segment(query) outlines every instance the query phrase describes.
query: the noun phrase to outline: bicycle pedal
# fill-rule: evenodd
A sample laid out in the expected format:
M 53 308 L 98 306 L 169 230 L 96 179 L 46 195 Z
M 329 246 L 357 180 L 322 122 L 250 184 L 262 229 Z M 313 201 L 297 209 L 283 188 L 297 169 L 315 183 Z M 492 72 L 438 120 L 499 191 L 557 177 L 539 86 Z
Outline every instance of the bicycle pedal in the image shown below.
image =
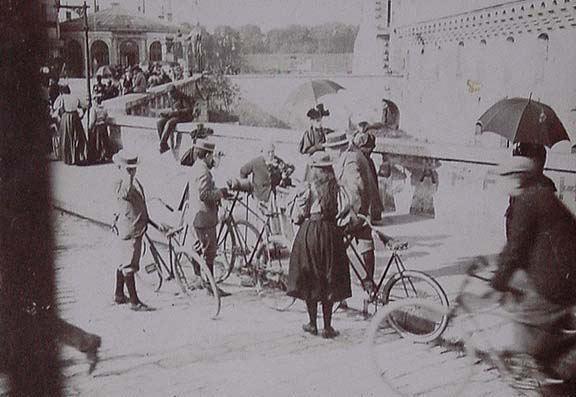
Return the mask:
M 146 273 L 148 274 L 153 273 L 157 271 L 156 264 L 154 263 L 150 263 L 152 264 L 145 265 L 144 268 Z

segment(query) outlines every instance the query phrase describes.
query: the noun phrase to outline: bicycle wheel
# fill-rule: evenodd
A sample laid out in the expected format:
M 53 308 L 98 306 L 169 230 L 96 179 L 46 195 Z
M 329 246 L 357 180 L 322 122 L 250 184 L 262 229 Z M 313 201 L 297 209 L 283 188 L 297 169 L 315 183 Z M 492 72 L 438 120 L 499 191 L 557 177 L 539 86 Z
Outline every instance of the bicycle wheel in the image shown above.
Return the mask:
M 190 298 L 190 302 L 199 310 L 206 311 L 213 319 L 219 315 L 221 307 L 221 301 L 216 282 L 212 274 L 209 270 L 204 260 L 199 255 L 194 252 L 180 252 L 175 255 L 175 263 L 174 263 L 176 278 L 183 292 Z
M 257 290 L 259 296 L 266 305 L 271 308 L 278 311 L 287 311 L 293 306 L 297 299 L 286 295 L 287 287 L 287 272 L 282 272 L 274 273 L 268 272 L 270 273 L 264 273 L 264 276 L 259 278 L 259 280 L 256 286 Z
M 387 390 L 381 395 L 392 396 L 431 396 L 435 397 L 485 395 L 470 393 L 472 378 L 475 374 L 477 369 L 473 354 L 449 350 L 435 343 L 421 343 L 411 338 L 400 338 L 390 326 L 396 313 L 410 311 L 417 307 L 440 316 L 446 316 L 448 311 L 446 306 L 434 303 L 424 299 L 416 299 L 412 298 L 392 302 L 380 309 L 373 318 L 368 328 L 365 343 L 366 353 L 370 365 Z
M 418 271 L 406 270 L 392 276 L 383 288 L 382 297 L 385 304 L 409 298 L 420 298 L 445 307 L 449 306 L 447 295 L 437 281 L 428 275 Z M 421 342 L 427 342 L 436 339 L 445 329 L 447 325 L 448 319 L 446 315 L 437 316 L 437 312 L 429 312 L 423 307 L 414 306 L 410 308 L 412 310 L 407 312 L 398 311 L 394 312 L 390 319 L 391 326 L 402 336 L 413 338 Z
M 219 283 L 227 279 L 233 270 L 236 258 L 235 252 L 239 249 L 236 242 L 236 237 L 233 229 L 231 226 L 231 222 L 227 221 L 222 230 L 222 233 L 218 242 L 217 259 L 214 265 L 214 277 L 217 283 Z
M 236 223 L 237 239 L 236 244 L 236 248 L 233 252 L 235 259 L 242 267 L 249 265 L 248 261 L 249 261 L 256 246 L 260 232 L 256 227 L 246 220 L 238 220 Z M 252 261 L 259 260 L 263 262 L 267 262 L 268 258 L 266 250 L 261 250 L 258 254 L 254 255 Z M 265 235 L 263 235 L 259 244 L 260 248 L 264 246 Z

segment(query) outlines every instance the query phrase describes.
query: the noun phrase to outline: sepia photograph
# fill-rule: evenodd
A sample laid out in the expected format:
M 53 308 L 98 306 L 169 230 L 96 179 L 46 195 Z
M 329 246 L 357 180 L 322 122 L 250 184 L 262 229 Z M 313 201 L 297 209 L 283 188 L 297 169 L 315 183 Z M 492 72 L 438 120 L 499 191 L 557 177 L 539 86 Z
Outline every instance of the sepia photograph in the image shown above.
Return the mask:
M 518 396 L 576 397 L 576 0 L 0 0 L 0 396 L 339 397 L 405 396 L 444 397 Z

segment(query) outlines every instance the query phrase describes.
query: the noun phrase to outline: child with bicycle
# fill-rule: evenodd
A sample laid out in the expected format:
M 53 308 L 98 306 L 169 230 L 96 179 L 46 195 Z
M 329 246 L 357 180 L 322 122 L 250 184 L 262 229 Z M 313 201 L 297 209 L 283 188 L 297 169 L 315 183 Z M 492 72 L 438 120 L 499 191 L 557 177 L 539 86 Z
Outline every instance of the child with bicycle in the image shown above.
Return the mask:
M 350 272 L 342 235 L 336 221 L 339 214 L 338 201 L 338 184 L 332 167 L 333 163 L 329 155 L 322 151 L 311 154 L 309 165 L 309 177 L 299 193 L 293 219 L 300 227 L 295 238 L 290 257 L 287 295 L 306 301 L 309 322 L 303 325 L 303 330 L 313 335 L 318 335 L 317 320 L 317 310 L 318 302 L 322 303 L 324 327 L 322 337 L 333 338 L 340 334 L 331 326 L 333 302 L 338 302 L 351 297 Z

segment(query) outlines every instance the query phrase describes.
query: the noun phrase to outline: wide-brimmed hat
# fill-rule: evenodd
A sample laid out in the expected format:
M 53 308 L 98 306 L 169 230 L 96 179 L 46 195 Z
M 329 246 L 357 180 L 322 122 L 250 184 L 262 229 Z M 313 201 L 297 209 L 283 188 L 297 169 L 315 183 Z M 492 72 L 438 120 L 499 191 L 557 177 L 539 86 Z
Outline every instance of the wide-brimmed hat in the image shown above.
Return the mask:
M 322 144 L 325 147 L 335 147 L 347 145 L 349 144 L 348 136 L 347 138 L 346 134 L 340 133 L 332 133 L 330 134 L 326 134 L 326 142 Z
M 136 168 L 140 163 L 138 155 L 134 153 L 122 149 L 112 157 L 114 163 L 124 168 Z
M 317 105 L 316 108 L 320 114 L 322 118 L 330 115 L 330 113 L 328 109 L 325 109 L 323 104 L 321 103 Z
M 330 155 L 326 153 L 321 151 L 317 151 L 312 154 L 309 159 L 309 165 L 313 167 L 329 167 L 333 165 L 333 163 L 332 159 Z
M 507 175 L 525 173 L 532 173 L 536 169 L 536 165 L 535 161 L 527 157 L 519 156 L 515 156 L 499 164 L 496 170 L 497 174 L 502 175 Z
M 205 139 L 198 139 L 193 143 L 192 147 L 204 150 L 211 152 L 214 152 L 215 148 L 215 144 Z
M 306 114 L 307 117 L 313 120 L 318 120 L 322 118 L 322 116 L 320 112 L 315 108 L 311 108 Z

